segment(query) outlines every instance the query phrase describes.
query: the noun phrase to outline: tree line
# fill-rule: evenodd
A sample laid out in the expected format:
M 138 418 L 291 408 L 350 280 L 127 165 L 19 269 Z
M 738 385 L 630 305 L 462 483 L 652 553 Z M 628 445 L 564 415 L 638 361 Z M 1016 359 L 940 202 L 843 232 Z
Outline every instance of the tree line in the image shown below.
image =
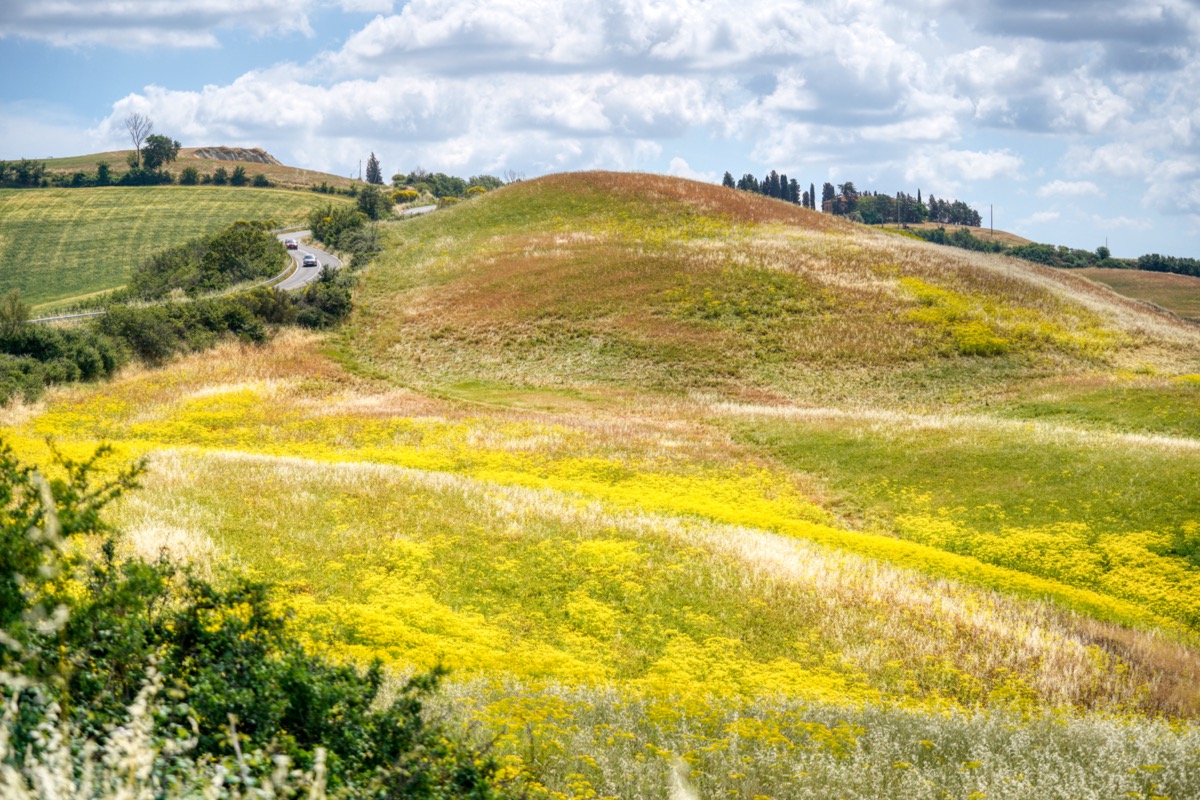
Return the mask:
M 927 222 L 978 227 L 981 223 L 980 213 L 962 201 L 939 199 L 930 196 L 927 202 L 922 201 L 920 189 L 915 196 L 899 191 L 894 197 L 874 191 L 859 191 L 851 180 L 837 185 L 825 181 L 818 201 L 815 184 L 811 183 L 805 190 L 799 181 L 773 169 L 761 179 L 748 172 L 736 181 L 729 171 L 724 172 L 722 185 L 779 199 L 814 210 L 820 210 L 866 224 L 901 223 L 922 223 Z
M 1063 269 L 1100 268 L 1154 271 L 1200 277 L 1200 259 L 1147 254 L 1134 258 L 1114 258 L 1106 245 L 1090 250 L 1040 243 L 1028 243 L 1006 246 L 998 242 L 979 239 L 966 229 L 946 230 L 943 226 L 936 229 L 910 229 L 907 234 L 935 243 L 983 252 L 997 253 L 1050 267 Z

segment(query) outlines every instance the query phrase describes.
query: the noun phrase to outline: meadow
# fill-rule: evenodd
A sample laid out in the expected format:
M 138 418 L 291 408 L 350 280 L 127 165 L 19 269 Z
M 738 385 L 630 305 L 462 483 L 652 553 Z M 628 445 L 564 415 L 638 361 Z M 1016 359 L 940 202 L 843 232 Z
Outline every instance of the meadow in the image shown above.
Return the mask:
M 1016 262 L 906 241 L 752 195 L 666 178 L 598 173 L 528 181 L 386 229 L 387 250 L 363 276 L 352 320 L 330 337 L 290 332 L 261 347 L 229 344 L 155 370 L 129 368 L 111 383 L 53 390 L 39 405 L 11 405 L 0 416 L 4 437 L 28 458 L 45 458 L 47 436 L 72 453 L 111 441 L 125 458 L 149 457 L 147 484 L 116 510 L 129 549 L 188 563 L 212 578 L 236 568 L 273 581 L 310 648 L 359 663 L 379 658 L 398 676 L 442 662 L 454 670 L 439 711 L 491 745 L 509 779 L 536 798 L 722 797 L 1185 798 L 1200 794 L 1200 512 L 1191 487 L 1200 465 L 1194 402 L 1200 398 L 1200 334 L 1078 278 Z
M 1133 270 L 1090 268 L 1079 272 L 1091 279 L 1108 286 L 1121 294 L 1158 305 L 1186 319 L 1200 322 L 1200 279 L 1191 276 Z
M 122 286 L 135 266 L 152 253 L 224 227 L 239 219 L 276 221 L 279 226 L 300 225 L 311 208 L 331 201 L 327 196 L 304 192 L 246 188 L 172 186 L 168 187 L 105 187 L 78 189 L 40 189 L 0 190 L 0 293 L 19 288 L 23 299 L 34 307 L 108 291 Z

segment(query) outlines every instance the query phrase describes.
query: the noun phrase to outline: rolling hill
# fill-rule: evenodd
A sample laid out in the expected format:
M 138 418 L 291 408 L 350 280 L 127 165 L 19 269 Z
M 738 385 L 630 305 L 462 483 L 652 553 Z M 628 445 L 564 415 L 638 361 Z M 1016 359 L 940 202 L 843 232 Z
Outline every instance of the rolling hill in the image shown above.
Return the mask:
M 145 488 L 124 501 L 117 516 L 132 549 L 188 562 L 205 575 L 240 567 L 274 582 L 310 647 L 360 663 L 379 658 L 397 675 L 443 662 L 455 671 L 441 711 L 490 744 L 506 775 L 531 797 L 676 797 L 685 775 L 701 797 L 1191 797 L 1200 792 L 1200 504 L 1193 487 L 1200 464 L 1200 329 L 1071 274 L 896 237 L 755 195 L 662 176 L 585 172 L 517 183 L 422 218 L 386 224 L 386 252 L 362 275 L 351 322 L 330 337 L 290 333 L 261 348 L 231 344 L 157 370 L 129 369 L 110 384 L 53 390 L 40 405 L 3 411 L 4 437 L 29 458 L 45 456 L 47 435 L 71 453 L 108 440 L 125 456 L 151 459 Z
M 177 179 L 185 168 L 194 167 L 202 174 L 210 174 L 220 166 L 229 171 L 242 165 L 250 179 L 259 174 L 265 175 L 278 188 L 306 189 L 323 184 L 342 189 L 349 188 L 354 182 L 351 178 L 327 173 L 283 165 L 278 160 L 259 148 L 239 148 L 219 146 L 208 146 L 196 148 L 180 148 L 177 160 L 168 165 L 167 170 Z M 117 178 L 128 169 L 128 159 L 133 150 L 122 150 L 45 160 L 47 172 L 69 174 L 78 171 L 95 172 L 97 163 L 106 163 Z

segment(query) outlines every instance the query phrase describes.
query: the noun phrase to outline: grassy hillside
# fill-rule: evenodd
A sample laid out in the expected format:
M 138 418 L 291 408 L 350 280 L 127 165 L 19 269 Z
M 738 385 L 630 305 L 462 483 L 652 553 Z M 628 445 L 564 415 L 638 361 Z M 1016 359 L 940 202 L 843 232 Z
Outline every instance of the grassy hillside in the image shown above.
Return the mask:
M 1200 791 L 1200 510 L 1192 487 L 1199 468 L 1200 333 L 1072 275 L 897 238 L 760 197 L 675 179 L 596 173 L 527 181 L 387 229 L 388 249 L 363 279 L 352 323 L 332 339 L 288 335 L 261 349 L 233 345 L 154 371 L 130 370 L 108 385 L 57 390 L 41 406 L 6 409 L 3 432 L 27 456 L 44 454 L 46 435 L 74 453 L 103 440 L 152 461 L 147 485 L 119 509 L 132 548 L 189 562 L 211 576 L 236 566 L 276 581 L 310 646 L 351 660 L 381 659 L 397 673 L 443 661 L 456 671 L 445 712 L 476 730 L 533 797 L 664 797 L 686 771 L 701 797 L 1191 797 Z
M 1186 319 L 1200 323 L 1200 279 L 1191 276 L 1133 270 L 1089 268 L 1078 271 L 1089 278 L 1105 285 L 1124 295 L 1156 304 Z
M 177 160 L 166 167 L 177 179 L 182 170 L 188 167 L 194 167 L 202 174 L 209 174 L 219 167 L 223 167 L 230 173 L 236 166 L 242 166 L 250 178 L 262 173 L 278 188 L 306 189 L 323 183 L 339 188 L 348 188 L 354 181 L 348 177 L 276 164 L 206 158 L 199 156 L 196 151 L 204 152 L 215 148 L 180 148 Z M 128 170 L 128 157 L 133 153 L 132 149 L 45 160 L 47 171 L 56 173 L 95 172 L 97 163 L 106 163 L 116 178 Z
M 38 305 L 112 289 L 123 284 L 136 264 L 152 253 L 219 229 L 239 219 L 275 219 L 280 225 L 301 224 L 311 208 L 330 202 L 330 197 L 306 192 L 243 188 L 174 186 L 170 187 L 115 187 L 74 189 L 0 190 L 0 293 L 17 287 L 26 301 Z
M 1079 277 L 995 256 L 961 252 L 883 234 L 817 213 L 705 184 L 601 173 L 530 181 L 481 198 L 478 204 L 397 228 L 393 258 L 372 273 L 363 291 L 364 309 L 353 336 L 365 359 L 407 383 L 470 395 L 489 384 L 551 388 L 623 387 L 680 394 L 699 391 L 760 401 L 861 404 L 883 402 L 932 407 L 992 402 L 1037 377 L 1122 370 L 1176 374 L 1200 370 L 1195 329 L 1116 297 Z

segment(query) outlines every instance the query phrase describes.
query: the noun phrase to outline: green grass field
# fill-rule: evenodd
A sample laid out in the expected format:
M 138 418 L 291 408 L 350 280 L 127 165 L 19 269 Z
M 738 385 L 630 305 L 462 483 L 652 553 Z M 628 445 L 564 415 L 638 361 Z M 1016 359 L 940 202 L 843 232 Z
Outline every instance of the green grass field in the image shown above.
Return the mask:
M 1200 322 L 1200 278 L 1190 276 L 1134 270 L 1090 268 L 1079 270 L 1080 274 L 1105 285 L 1126 296 L 1156 304 L 1186 319 Z
M 70 189 L 0 190 L 0 293 L 19 288 L 25 301 L 35 306 L 110 290 L 123 284 L 136 264 L 152 253 L 224 227 L 238 219 L 260 220 L 273 219 L 281 226 L 301 224 L 311 208 L 330 202 L 329 196 L 305 192 L 229 187 L 117 187 Z
M 171 557 L 215 578 L 235 568 L 272 580 L 309 647 L 362 663 L 378 658 L 398 676 L 442 662 L 454 671 L 441 711 L 484 740 L 525 795 L 536 799 L 675 798 L 684 771 L 702 798 L 1173 798 L 1200 797 L 1200 434 L 1200 330 L 1066 273 L 900 238 L 745 193 L 659 176 L 585 173 L 522 182 L 418 219 L 385 223 L 386 251 L 361 276 L 353 318 L 334 335 L 288 333 L 261 347 L 230 343 L 157 370 L 130 368 L 108 384 L 53 389 L 40 405 L 0 411 L 4 435 L 27 459 L 45 459 L 47 436 L 72 455 L 111 441 L 125 458 L 148 457 L 146 484 L 115 511 L 130 551 Z

